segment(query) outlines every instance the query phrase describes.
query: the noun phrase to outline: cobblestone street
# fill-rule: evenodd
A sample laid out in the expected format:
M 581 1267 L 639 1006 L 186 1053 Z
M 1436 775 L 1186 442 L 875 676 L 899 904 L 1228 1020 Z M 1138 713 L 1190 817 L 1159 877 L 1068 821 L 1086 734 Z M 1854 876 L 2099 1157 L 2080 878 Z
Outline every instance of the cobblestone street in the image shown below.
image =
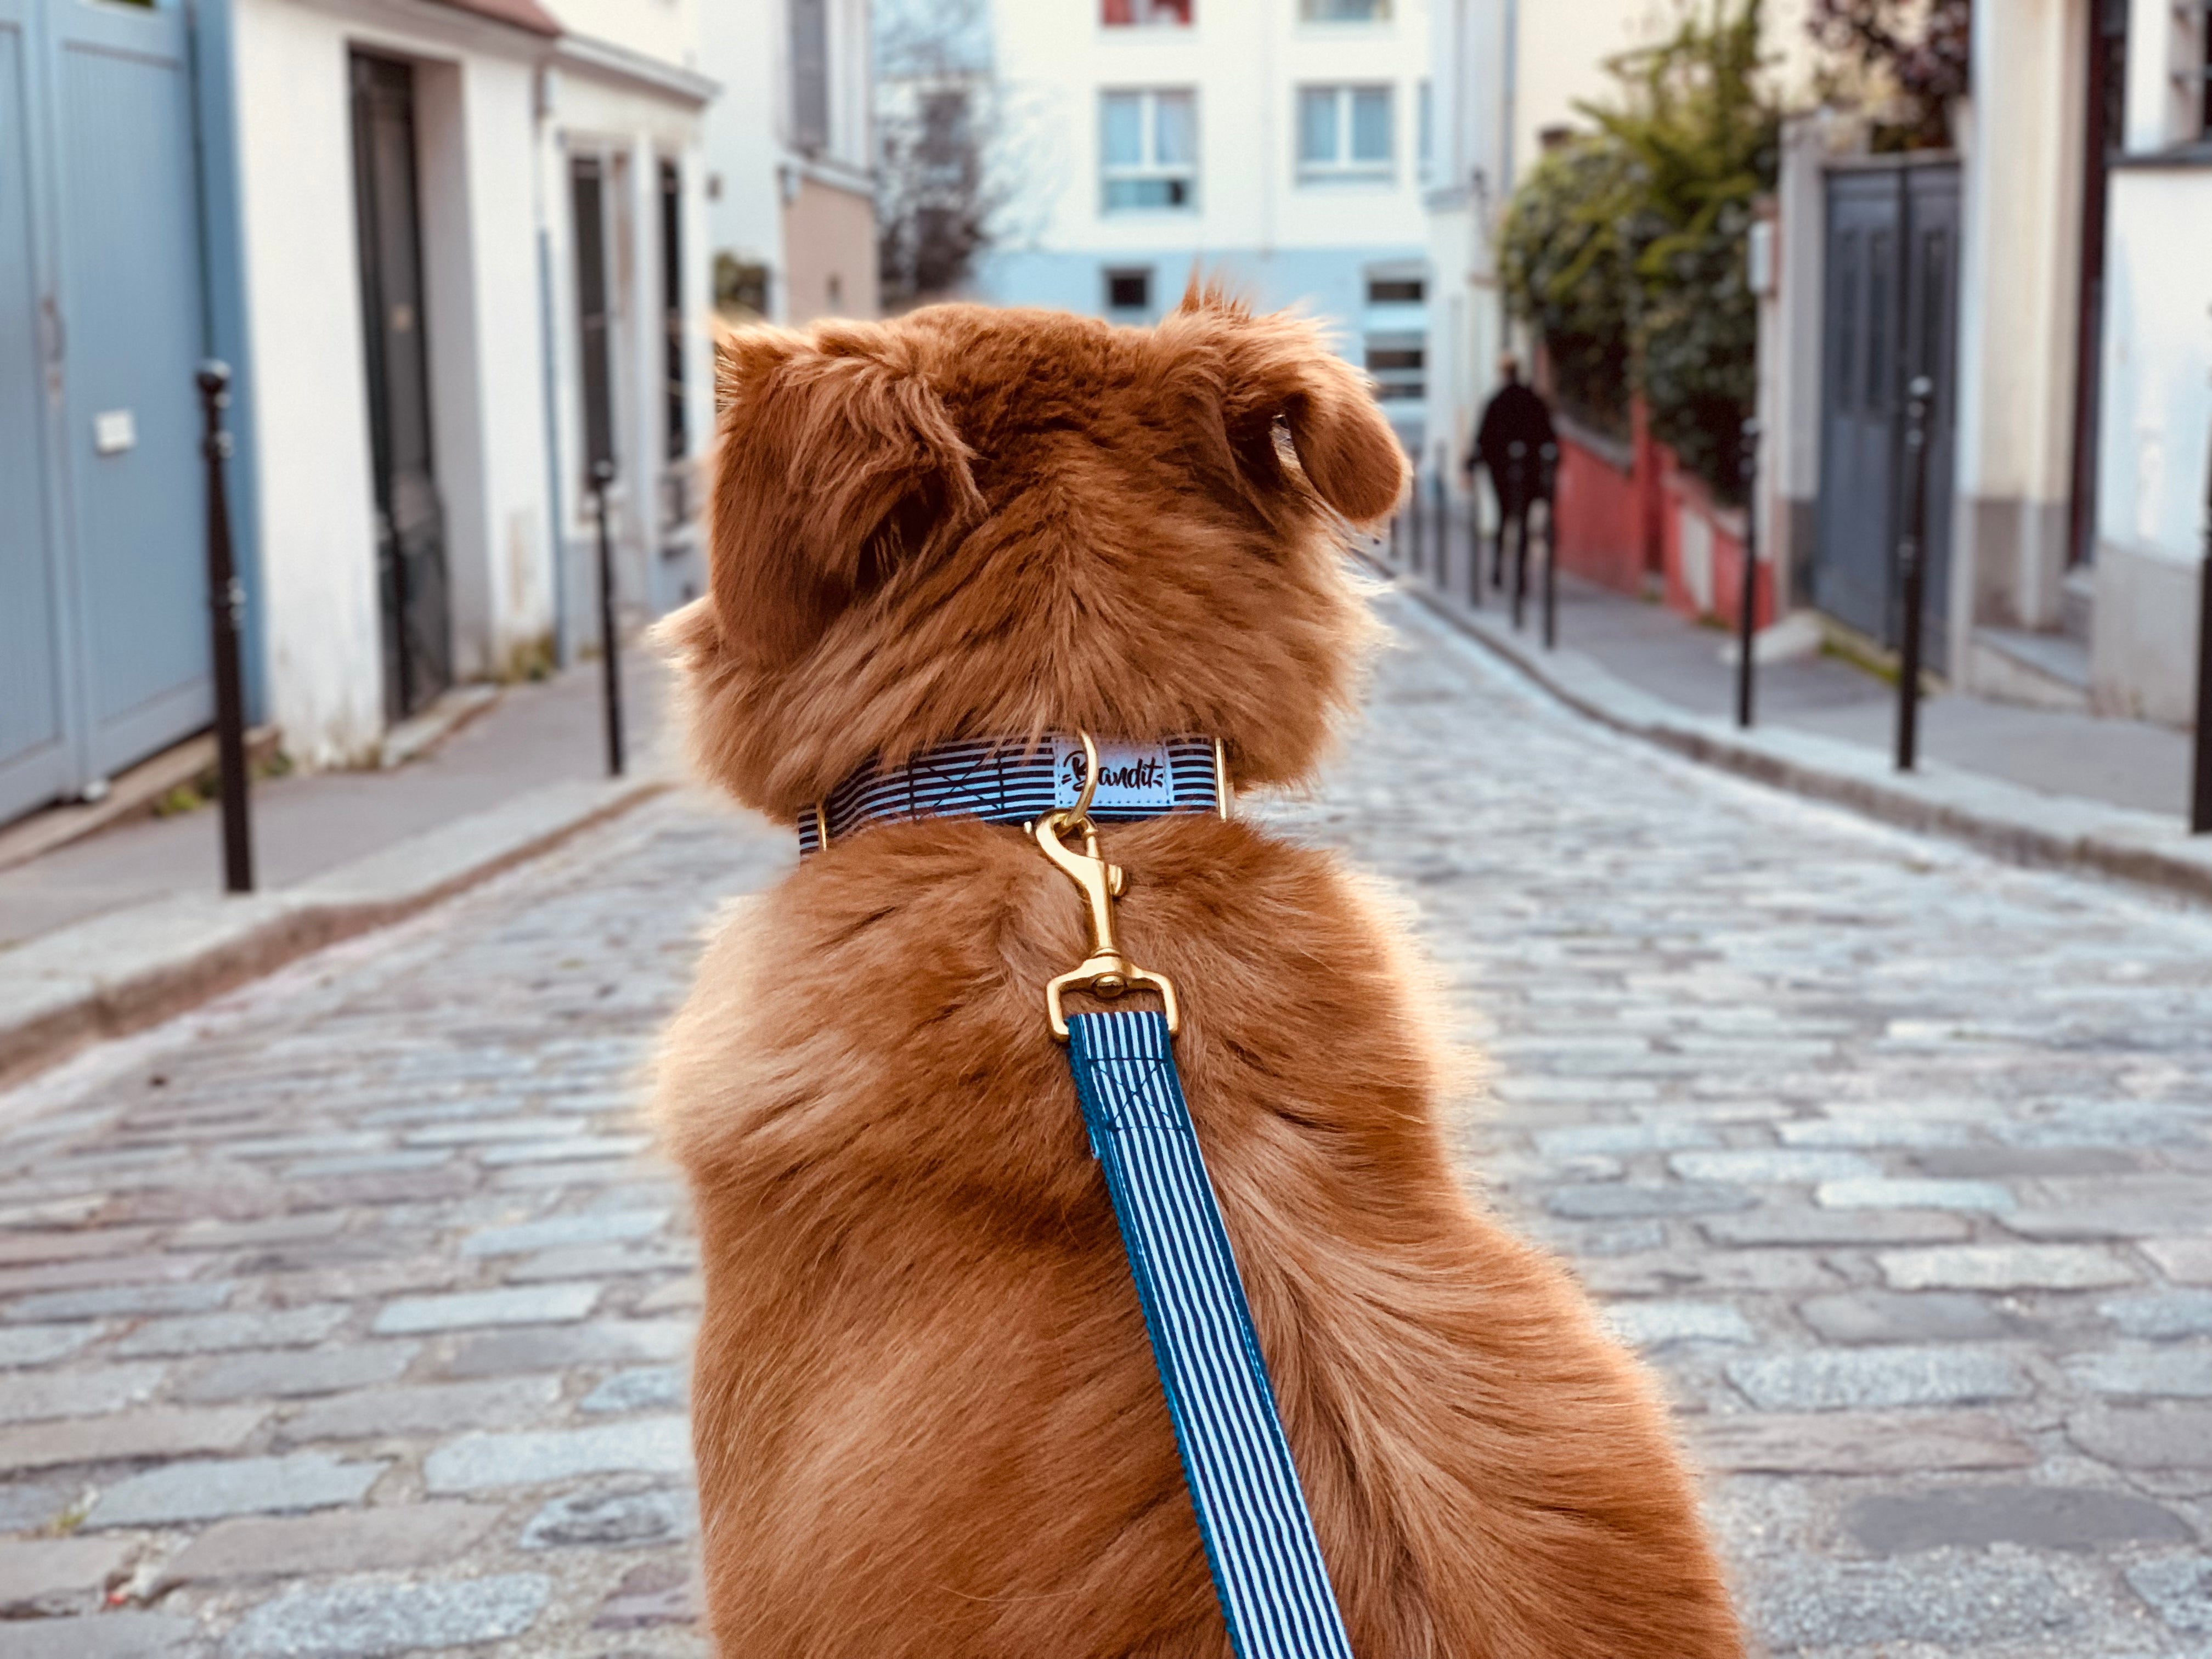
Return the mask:
M 1489 1063 L 1492 1098 L 1465 1116 L 1467 1165 L 1510 1216 L 1564 1252 L 1670 1379 L 1751 1623 L 1774 1654 L 2046 1659 L 2212 1653 L 2212 914 L 1992 861 L 1733 781 L 1578 722 L 1408 601 L 1386 600 L 1402 646 L 1385 659 L 1367 724 L 1316 797 L 1265 809 L 1300 836 L 1342 847 L 1405 893 Z M 696 1297 L 680 1197 L 635 1114 L 635 1074 L 717 902 L 773 878 L 792 856 L 785 834 L 667 798 L 404 927 L 325 952 L 166 1028 L 91 1052 L 0 1098 L 0 1658 L 469 1653 L 510 1656 L 694 1655 L 682 1367 Z

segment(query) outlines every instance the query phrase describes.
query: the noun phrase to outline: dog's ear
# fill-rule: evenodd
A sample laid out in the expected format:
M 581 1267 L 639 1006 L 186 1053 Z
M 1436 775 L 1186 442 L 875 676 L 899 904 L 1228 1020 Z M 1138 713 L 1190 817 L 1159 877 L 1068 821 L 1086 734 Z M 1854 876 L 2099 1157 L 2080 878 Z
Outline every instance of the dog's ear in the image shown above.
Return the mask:
M 1254 318 L 1243 304 L 1194 281 L 1176 317 L 1162 331 L 1183 320 L 1213 335 L 1222 356 L 1222 409 L 1232 447 L 1245 471 L 1264 489 L 1282 484 L 1273 433 L 1278 420 L 1286 428 L 1304 476 L 1324 502 L 1353 523 L 1370 523 L 1386 517 L 1397 505 L 1405 483 L 1405 458 L 1399 441 L 1375 401 L 1364 375 L 1328 349 L 1316 324 L 1286 312 Z
M 981 511 L 967 447 L 914 360 L 913 343 L 873 325 L 839 323 L 807 334 L 763 328 L 729 331 L 717 343 L 719 443 L 712 507 L 711 590 L 722 647 L 763 667 L 783 666 L 805 653 L 838 615 Z

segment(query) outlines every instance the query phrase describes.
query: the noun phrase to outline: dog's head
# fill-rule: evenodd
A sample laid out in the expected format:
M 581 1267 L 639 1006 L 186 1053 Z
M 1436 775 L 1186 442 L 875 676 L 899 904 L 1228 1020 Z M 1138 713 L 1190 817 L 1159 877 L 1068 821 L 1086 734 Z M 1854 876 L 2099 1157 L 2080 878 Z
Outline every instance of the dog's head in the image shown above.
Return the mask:
M 1402 453 L 1358 374 L 1326 349 L 1314 325 L 1195 292 L 1154 331 L 1122 329 L 1067 314 L 943 305 L 887 323 L 826 322 L 805 333 L 758 328 L 727 337 L 719 352 L 720 420 L 712 496 L 711 592 L 670 619 L 663 632 L 687 671 L 694 748 L 703 770 L 746 804 L 777 815 L 796 812 L 872 757 L 896 760 L 955 737 L 1021 738 L 1079 727 L 1111 739 L 1149 740 L 1187 733 L 1222 738 L 1240 783 L 1284 783 L 1313 767 L 1352 691 L 1370 624 L 1345 563 L 1342 521 L 1372 522 L 1391 511 L 1402 489 Z

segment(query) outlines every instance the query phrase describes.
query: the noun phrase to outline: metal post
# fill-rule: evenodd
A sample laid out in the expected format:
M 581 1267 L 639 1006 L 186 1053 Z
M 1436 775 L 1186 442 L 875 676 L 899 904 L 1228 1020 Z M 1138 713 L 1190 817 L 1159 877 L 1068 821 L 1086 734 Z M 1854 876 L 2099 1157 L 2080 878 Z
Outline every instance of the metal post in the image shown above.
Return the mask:
M 1407 568 L 1418 574 L 1425 528 L 1423 508 L 1424 491 L 1420 471 L 1417 464 L 1408 500 L 1408 537 Z
M 1508 496 L 1514 509 L 1511 514 L 1515 549 L 1512 594 L 1511 624 L 1516 633 L 1522 629 L 1528 584 L 1528 555 L 1527 446 L 1517 440 L 1508 446 Z M 1506 526 L 1501 525 L 1501 550 Z
M 1432 496 L 1437 519 L 1435 544 L 1435 562 L 1432 578 L 1440 593 L 1448 588 L 1449 554 L 1449 493 L 1444 474 L 1444 462 L 1441 458 L 1432 477 Z
M 1916 764 L 1924 587 L 1924 558 L 1928 453 L 1927 419 L 1934 388 L 1930 377 L 1917 374 L 1909 385 L 1905 438 L 1908 490 L 1905 530 L 1899 546 L 1899 586 L 1904 610 L 1896 735 L 1896 768 L 1909 772 Z
M 599 592 L 606 750 L 609 775 L 621 776 L 625 769 L 614 568 L 609 527 L 606 490 L 617 473 L 613 460 L 603 458 L 593 465 L 592 481 L 597 520 Z
M 1542 605 L 1544 647 L 1548 651 L 1557 648 L 1557 590 L 1556 471 L 1559 453 L 1555 444 L 1547 442 L 1539 451 L 1539 496 L 1546 507 Z
M 2200 602 L 2197 700 L 2191 830 L 2193 835 L 2212 835 L 2212 465 L 2208 465 L 2204 562 L 2200 568 Z
M 1483 559 L 1483 538 L 1480 526 L 1480 489 L 1474 468 L 1470 465 L 1464 473 L 1467 483 L 1469 574 L 1468 595 L 1470 609 L 1480 610 L 1481 606 Z
M 1740 728 L 1749 728 L 1753 723 L 1755 661 L 1755 615 L 1759 542 L 1758 467 L 1760 426 L 1754 417 L 1742 422 L 1738 459 L 1745 518 L 1741 580 L 1739 598 L 1736 720 Z
M 206 561 L 216 708 L 216 732 L 226 890 L 234 893 L 251 892 L 253 883 L 240 638 L 244 597 L 235 568 L 228 507 L 225 463 L 232 453 L 233 441 L 222 416 L 229 401 L 230 369 L 225 362 L 210 359 L 201 363 L 196 376 L 204 413 L 203 453 L 206 464 Z

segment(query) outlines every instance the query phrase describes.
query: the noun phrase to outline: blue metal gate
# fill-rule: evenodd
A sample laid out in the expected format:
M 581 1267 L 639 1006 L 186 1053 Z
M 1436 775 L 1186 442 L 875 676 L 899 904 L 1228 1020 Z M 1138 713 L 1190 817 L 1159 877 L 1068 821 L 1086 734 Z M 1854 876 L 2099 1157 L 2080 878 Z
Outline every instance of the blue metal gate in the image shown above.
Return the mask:
M 206 340 L 187 15 L 181 10 L 93 0 L 0 0 L 0 819 L 84 788 L 207 724 L 211 710 L 202 550 L 204 507 L 193 372 Z

